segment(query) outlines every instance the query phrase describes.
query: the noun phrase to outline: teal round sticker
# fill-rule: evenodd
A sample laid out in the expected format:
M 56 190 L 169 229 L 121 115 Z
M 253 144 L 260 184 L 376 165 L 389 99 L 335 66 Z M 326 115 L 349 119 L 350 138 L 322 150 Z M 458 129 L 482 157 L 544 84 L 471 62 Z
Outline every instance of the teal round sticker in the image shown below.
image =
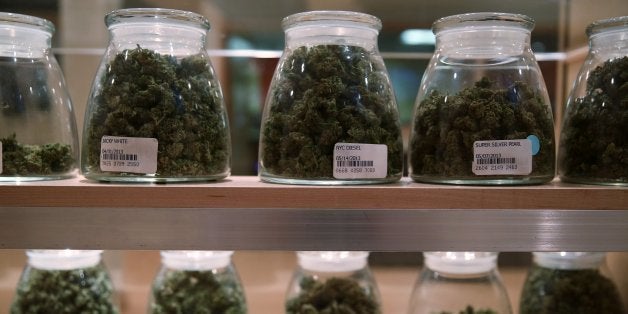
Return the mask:
M 531 146 L 532 156 L 537 155 L 540 150 L 540 143 L 538 137 L 534 135 L 530 135 L 526 138 L 531 142 Z

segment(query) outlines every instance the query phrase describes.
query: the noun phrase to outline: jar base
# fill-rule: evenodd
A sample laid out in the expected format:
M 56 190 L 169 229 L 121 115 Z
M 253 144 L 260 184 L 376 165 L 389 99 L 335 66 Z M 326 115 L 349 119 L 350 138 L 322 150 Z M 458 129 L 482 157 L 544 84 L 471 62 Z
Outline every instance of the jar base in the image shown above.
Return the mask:
M 335 179 L 322 178 L 312 179 L 288 178 L 269 175 L 260 174 L 259 178 L 262 182 L 283 184 L 292 185 L 325 185 L 330 186 L 353 185 L 366 185 L 385 184 L 397 182 L 401 179 L 401 176 L 396 176 L 388 178 L 378 179 L 355 179 L 351 180 Z
M 478 185 L 482 186 L 499 185 L 538 185 L 550 182 L 554 179 L 554 176 L 532 176 L 522 177 L 504 176 L 487 178 L 467 177 L 449 177 L 423 176 L 411 175 L 412 179 L 417 182 L 422 183 L 448 184 L 455 185 Z
M 73 172 L 68 174 L 48 175 L 40 175 L 18 176 L 4 176 L 0 175 L 0 182 L 22 182 L 39 181 L 43 181 L 62 180 L 74 178 L 76 176 Z
M 85 179 L 113 183 L 117 182 L 124 183 L 174 183 L 197 182 L 217 181 L 228 177 L 229 173 L 221 173 L 223 174 L 198 176 L 190 177 L 182 177 L 150 176 L 111 174 L 84 174 Z
M 624 180 L 614 180 L 602 178 L 588 177 L 581 177 L 565 176 L 561 175 L 559 177 L 562 182 L 569 183 L 583 184 L 594 185 L 617 186 L 628 186 L 628 181 Z

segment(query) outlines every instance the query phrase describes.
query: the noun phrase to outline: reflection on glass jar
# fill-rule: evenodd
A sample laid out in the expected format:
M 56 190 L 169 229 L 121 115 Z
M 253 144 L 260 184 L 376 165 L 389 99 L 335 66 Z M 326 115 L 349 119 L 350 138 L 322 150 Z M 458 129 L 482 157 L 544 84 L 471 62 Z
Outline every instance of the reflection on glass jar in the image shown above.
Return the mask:
M 110 34 L 110 42 L 95 78 L 88 102 L 83 133 L 82 162 L 81 169 L 86 178 L 105 181 L 162 182 L 216 180 L 228 176 L 230 171 L 230 143 L 228 123 L 221 89 L 204 46 L 209 23 L 204 17 L 190 12 L 164 9 L 122 9 L 106 15 L 106 21 Z
M 425 252 L 424 257 L 424 267 L 420 274 L 411 296 L 408 314 L 510 314 L 512 311 L 507 293 L 497 268 L 497 261 L 498 253 L 490 252 Z
M 111 314 L 118 313 L 118 309 L 113 303 L 113 287 L 108 274 L 101 260 L 101 251 L 53 250 L 27 250 L 28 263 L 23 272 L 18 284 L 12 306 L 10 310 L 10 314 L 35 313 L 94 313 Z
M 555 167 L 554 126 L 549 98 L 542 75 L 530 47 L 530 33 L 535 22 L 527 16 L 502 13 L 472 13 L 441 18 L 432 25 L 436 38 L 436 50 L 423 77 L 416 101 L 413 125 L 409 146 L 410 175 L 415 181 L 456 184 L 537 184 L 550 181 L 554 178 Z
M 24 181 L 68 178 L 76 175 L 78 154 L 78 142 L 76 126 L 72 105 L 61 70 L 51 50 L 51 39 L 54 32 L 54 25 L 46 20 L 35 17 L 10 13 L 0 13 L 0 181 Z
M 619 293 L 613 282 L 601 274 L 599 270 L 604 261 L 605 253 L 595 252 L 534 252 L 534 264 L 528 274 L 523 288 L 519 308 L 520 314 L 527 314 L 550 313 L 554 314 L 595 313 L 618 314 L 624 313 Z
M 272 80 L 263 113 L 260 140 L 259 163 L 261 180 L 270 182 L 294 184 L 366 184 L 397 181 L 401 178 L 403 165 L 403 148 L 397 107 L 388 74 L 377 47 L 377 38 L 381 23 L 376 17 L 361 13 L 338 11 L 313 11 L 288 16 L 283 21 L 286 45 Z
M 559 173 L 561 180 L 579 183 L 619 185 L 628 185 L 628 133 L 626 129 L 628 122 L 628 16 L 596 21 L 588 26 L 586 32 L 589 38 L 589 53 L 581 68 L 567 101 L 559 148 Z
M 348 313 L 381 314 L 381 303 L 378 289 L 367 262 L 368 252 L 324 251 L 309 251 L 307 252 L 297 252 L 298 267 L 293 276 L 288 289 L 285 306 L 285 314 L 322 313 Z
M 149 313 L 157 314 L 164 313 L 219 313 L 242 314 L 248 313 L 243 289 L 236 271 L 231 261 L 232 251 L 161 251 L 162 266 L 153 283 L 149 307 Z

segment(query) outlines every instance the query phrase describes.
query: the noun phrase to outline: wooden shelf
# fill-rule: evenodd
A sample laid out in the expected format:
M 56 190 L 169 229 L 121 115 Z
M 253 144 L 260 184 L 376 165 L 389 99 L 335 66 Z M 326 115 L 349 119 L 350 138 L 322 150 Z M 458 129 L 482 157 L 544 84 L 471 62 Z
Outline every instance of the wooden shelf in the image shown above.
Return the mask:
M 592 251 L 628 251 L 628 188 L 563 184 L 557 181 L 545 185 L 510 187 L 473 187 L 418 184 L 406 178 L 397 184 L 364 186 L 297 186 L 262 183 L 255 177 L 235 177 L 220 182 L 196 184 L 114 184 L 90 182 L 82 178 L 0 185 L 0 249 L 19 248 L 166 249 L 303 250 L 354 250 L 387 251 L 463 250 L 528 251 L 583 250 Z

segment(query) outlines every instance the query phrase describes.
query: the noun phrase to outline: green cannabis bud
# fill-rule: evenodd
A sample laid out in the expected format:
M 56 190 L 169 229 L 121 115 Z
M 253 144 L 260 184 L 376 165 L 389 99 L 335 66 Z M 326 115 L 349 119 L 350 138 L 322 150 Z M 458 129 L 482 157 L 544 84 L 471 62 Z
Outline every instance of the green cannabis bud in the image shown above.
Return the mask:
M 101 137 L 108 136 L 154 138 L 158 139 L 157 166 L 156 176 L 178 177 L 222 174 L 228 171 L 230 159 L 230 143 L 226 118 L 221 92 L 213 76 L 209 61 L 204 55 L 195 55 L 179 59 L 139 47 L 122 51 L 108 64 L 100 81 L 99 89 L 93 97 L 85 135 L 84 148 L 86 154 L 84 160 L 90 172 L 100 173 Z
M 105 270 L 100 265 L 81 269 L 65 270 L 44 270 L 32 268 L 25 272 L 17 288 L 16 295 L 10 310 L 10 314 L 57 313 L 89 313 L 112 314 L 118 313 L 117 309 L 112 303 L 113 290 L 110 279 Z
M 341 45 L 318 45 L 311 47 L 300 47 L 294 50 L 280 63 L 268 98 L 265 118 L 261 131 L 260 162 L 264 172 L 273 176 L 309 179 L 334 179 L 333 170 L 334 144 L 341 143 L 383 144 L 387 146 L 387 178 L 402 176 L 403 148 L 396 104 L 383 63 L 361 47 Z
M 317 280 L 312 277 L 304 277 L 299 284 L 301 288 L 301 293 L 297 296 L 291 299 L 286 302 L 286 314 L 377 314 L 381 313 L 379 305 L 372 295 L 362 287 L 354 279 L 333 277 L 323 281 Z
M 75 163 L 71 146 L 67 144 L 54 143 L 41 145 L 24 145 L 19 143 L 16 138 L 16 134 L 15 133 L 5 138 L 0 138 L 2 145 L 2 170 L 0 176 L 19 176 L 60 174 L 70 171 L 74 167 Z
M 626 129 L 628 122 L 628 56 L 606 61 L 592 71 L 587 79 L 585 95 L 574 100 L 567 109 L 562 132 L 560 147 L 560 159 L 559 163 L 562 177 L 568 180 L 572 179 L 577 181 L 582 180 L 609 181 L 628 183 L 628 133 Z
M 475 310 L 472 306 L 468 305 L 465 309 L 458 312 L 456 313 L 459 314 L 497 314 L 499 313 L 495 311 L 490 309 L 483 309 Z M 453 314 L 455 313 L 444 311 L 436 313 L 437 314 Z
M 520 305 L 520 314 L 591 314 L 595 313 L 616 314 L 624 313 L 620 297 L 612 281 L 602 275 L 594 269 L 562 270 L 533 266 L 524 285 Z
M 152 289 L 152 301 L 150 307 L 150 313 L 156 314 L 175 313 L 213 313 L 236 314 L 245 314 L 247 310 L 244 294 L 238 281 L 229 275 L 221 274 L 215 274 L 211 271 L 167 271 L 163 279 L 157 279 Z
M 413 136 L 409 147 L 412 176 L 427 176 L 461 178 L 477 177 L 473 172 L 472 166 L 474 157 L 474 141 L 526 139 L 530 135 L 534 135 L 539 139 L 540 150 L 532 159 L 532 171 L 529 176 L 544 176 L 553 177 L 555 164 L 554 131 L 552 117 L 541 93 L 525 82 L 517 81 L 507 88 L 500 88 L 492 81 L 485 77 L 454 95 L 445 94 L 435 89 L 418 104 L 415 114 Z

